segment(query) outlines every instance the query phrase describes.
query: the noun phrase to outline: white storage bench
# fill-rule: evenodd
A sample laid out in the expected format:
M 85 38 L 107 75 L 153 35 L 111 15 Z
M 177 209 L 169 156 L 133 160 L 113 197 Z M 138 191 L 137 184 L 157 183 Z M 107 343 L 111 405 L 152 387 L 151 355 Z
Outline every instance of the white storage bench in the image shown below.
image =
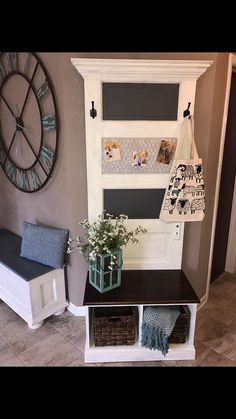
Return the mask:
M 44 319 L 52 315 L 59 315 L 63 313 L 68 304 L 65 295 L 65 287 L 64 268 L 60 269 L 55 269 L 49 266 L 29 260 L 20 256 L 22 238 L 11 232 L 4 229 L 0 229 L 0 298 L 28 323 L 29 328 L 36 329 L 42 325 Z

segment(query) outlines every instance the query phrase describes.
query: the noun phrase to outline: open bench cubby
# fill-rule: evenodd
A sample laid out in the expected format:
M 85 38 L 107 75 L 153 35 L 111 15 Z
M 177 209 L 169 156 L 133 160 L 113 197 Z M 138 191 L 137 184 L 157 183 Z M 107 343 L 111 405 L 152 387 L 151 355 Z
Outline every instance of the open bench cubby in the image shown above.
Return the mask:
M 106 293 L 99 293 L 87 282 L 84 300 L 84 304 L 87 308 L 86 323 L 86 333 L 85 362 L 115 362 L 134 361 L 195 359 L 194 337 L 197 305 L 199 300 L 182 270 L 172 270 L 168 271 L 154 270 L 152 271 L 122 271 L 122 286 Z M 151 350 L 141 346 L 141 331 L 144 309 L 149 306 L 159 306 L 162 305 L 179 305 L 181 313 L 176 322 L 176 330 L 170 338 L 170 348 L 165 358 L 159 350 Z

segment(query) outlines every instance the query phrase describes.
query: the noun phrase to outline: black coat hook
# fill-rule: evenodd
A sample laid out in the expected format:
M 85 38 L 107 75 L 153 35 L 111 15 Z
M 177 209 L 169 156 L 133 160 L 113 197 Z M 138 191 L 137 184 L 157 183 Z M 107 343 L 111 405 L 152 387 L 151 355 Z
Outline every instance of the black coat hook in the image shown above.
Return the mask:
M 93 119 L 97 116 L 97 112 L 95 108 L 94 107 L 94 101 L 91 101 L 92 105 L 92 107 L 90 111 L 90 115 Z
M 190 116 L 190 111 L 189 110 L 191 103 L 192 102 L 188 102 L 188 106 L 187 109 L 183 112 L 183 116 L 185 119 L 186 116 Z

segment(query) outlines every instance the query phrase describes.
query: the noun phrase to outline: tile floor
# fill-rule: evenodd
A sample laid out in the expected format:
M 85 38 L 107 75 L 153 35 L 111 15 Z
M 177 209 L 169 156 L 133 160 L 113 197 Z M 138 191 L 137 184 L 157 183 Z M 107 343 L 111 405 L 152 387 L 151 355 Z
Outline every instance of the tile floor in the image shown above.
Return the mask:
M 84 366 L 89 367 L 94 366 L 98 367 L 111 366 L 236 366 L 236 274 L 229 274 L 223 273 L 211 286 L 210 294 L 207 304 L 197 313 L 196 332 L 195 338 L 196 356 L 195 361 L 165 361 L 113 363 L 91 364 L 84 364 L 85 322 L 84 317 L 76 317 L 67 311 L 61 316 L 52 316 L 45 321 L 42 327 L 36 330 L 29 329 L 26 323 L 12 310 L 6 304 L 0 300 L 0 366 Z

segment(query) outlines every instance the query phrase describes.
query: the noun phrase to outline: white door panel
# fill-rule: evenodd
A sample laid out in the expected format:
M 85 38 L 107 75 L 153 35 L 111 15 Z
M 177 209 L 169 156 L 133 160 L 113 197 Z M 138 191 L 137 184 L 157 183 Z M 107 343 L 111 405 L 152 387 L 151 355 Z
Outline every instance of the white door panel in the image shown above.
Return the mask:
M 126 60 L 72 59 L 73 64 L 85 79 L 85 103 L 87 174 L 88 194 L 88 216 L 90 221 L 94 221 L 103 210 L 103 189 L 151 189 L 160 188 L 165 189 L 168 183 L 169 174 L 102 174 L 102 137 L 116 138 L 121 137 L 131 138 L 164 137 L 178 137 L 183 117 L 183 111 L 187 108 L 188 102 L 191 102 L 190 112 L 194 113 L 194 105 L 196 82 L 197 78 L 210 66 L 211 62 L 203 61 L 182 61 Z M 122 82 L 179 83 L 178 119 L 174 121 L 102 121 L 102 83 L 107 81 Z M 127 221 L 127 228 L 132 230 L 139 225 L 147 228 L 147 233 L 139 236 L 141 243 L 136 246 L 130 243 L 123 251 L 124 269 L 181 269 L 184 224 L 179 224 L 177 237 L 175 224 L 166 224 L 156 219 L 136 219 Z M 90 115 L 91 104 L 92 100 L 97 111 L 97 117 L 92 119 Z
M 140 234 L 137 238 L 141 241 L 137 246 L 130 243 L 123 249 L 124 267 L 126 269 L 180 269 L 181 267 L 182 246 L 183 228 L 183 224 L 179 223 L 179 227 L 180 234 L 177 241 L 174 237 L 176 227 L 174 223 L 166 224 L 157 219 L 158 220 L 145 220 L 143 219 L 139 220 L 127 220 L 127 228 L 131 230 L 135 229 L 136 226 L 141 225 L 149 231 L 144 234 Z

